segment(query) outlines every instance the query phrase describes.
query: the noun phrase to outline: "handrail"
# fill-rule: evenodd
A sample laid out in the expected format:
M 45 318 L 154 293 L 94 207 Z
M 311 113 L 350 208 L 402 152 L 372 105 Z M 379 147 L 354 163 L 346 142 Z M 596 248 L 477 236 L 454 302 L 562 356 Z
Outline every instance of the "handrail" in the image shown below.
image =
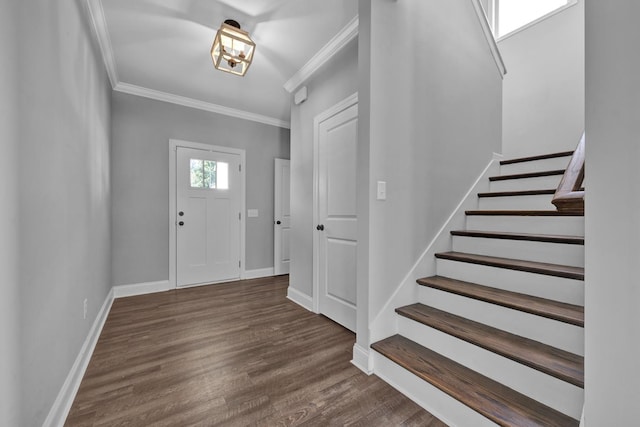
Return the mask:
M 584 133 L 566 169 L 562 179 L 553 197 L 552 202 L 556 207 L 559 212 L 584 214 L 584 190 L 581 190 L 584 178 L 585 168 L 585 135 Z

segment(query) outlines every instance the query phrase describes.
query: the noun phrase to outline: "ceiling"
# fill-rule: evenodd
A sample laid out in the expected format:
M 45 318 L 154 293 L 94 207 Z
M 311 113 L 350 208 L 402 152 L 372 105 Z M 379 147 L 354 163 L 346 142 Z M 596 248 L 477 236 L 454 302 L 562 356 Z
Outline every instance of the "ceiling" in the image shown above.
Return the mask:
M 278 123 L 286 127 L 290 119 L 290 95 L 282 86 L 357 15 L 357 0 L 89 0 L 98 32 L 100 43 L 114 89 L 123 91 L 153 93 L 157 99 L 191 101 L 183 104 L 204 106 L 214 112 L 218 106 L 224 111 L 238 110 L 251 116 L 266 118 L 258 121 Z M 253 63 L 244 78 L 219 71 L 213 67 L 210 50 L 216 31 L 225 19 L 236 19 L 257 44 Z

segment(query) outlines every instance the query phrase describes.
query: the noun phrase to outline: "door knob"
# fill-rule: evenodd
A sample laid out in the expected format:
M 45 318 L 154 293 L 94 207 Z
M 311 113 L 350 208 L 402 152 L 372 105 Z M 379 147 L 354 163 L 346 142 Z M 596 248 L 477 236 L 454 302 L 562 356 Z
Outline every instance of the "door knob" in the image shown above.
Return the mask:
M 183 226 L 184 224 L 183 220 L 182 222 L 181 220 L 178 224 L 179 226 Z
M 279 225 L 281 224 L 281 221 L 277 220 L 279 221 L 276 221 L 276 224 Z
M 323 231 L 324 229 L 324 225 L 320 224 L 321 225 L 317 225 L 316 229 L 320 231 Z

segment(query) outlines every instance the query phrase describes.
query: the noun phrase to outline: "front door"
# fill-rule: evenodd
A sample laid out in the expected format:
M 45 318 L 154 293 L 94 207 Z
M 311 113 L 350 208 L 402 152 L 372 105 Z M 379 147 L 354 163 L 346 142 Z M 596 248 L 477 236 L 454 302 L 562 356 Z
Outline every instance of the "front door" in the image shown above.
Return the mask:
M 354 104 L 347 108 L 338 110 L 321 119 L 316 127 L 318 146 L 318 198 L 317 202 L 318 222 L 316 229 L 318 234 L 318 273 L 319 291 L 318 310 L 323 314 L 352 331 L 356 330 L 356 270 L 357 248 L 356 181 L 358 105 Z
M 274 275 L 289 274 L 290 256 L 289 246 L 290 238 L 290 161 L 283 159 L 275 159 L 275 173 L 274 182 L 275 186 L 274 211 Z
M 240 155 L 181 147 L 177 147 L 177 182 L 176 203 L 177 251 L 176 255 L 177 273 L 177 286 L 187 286 L 240 279 L 240 224 L 241 204 Z

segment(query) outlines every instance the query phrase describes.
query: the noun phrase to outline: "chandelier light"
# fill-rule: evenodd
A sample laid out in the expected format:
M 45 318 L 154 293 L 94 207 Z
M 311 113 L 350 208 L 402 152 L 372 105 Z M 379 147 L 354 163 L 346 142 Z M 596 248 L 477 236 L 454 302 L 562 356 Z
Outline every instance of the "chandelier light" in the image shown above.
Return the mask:
M 253 56 L 255 49 L 255 44 L 249 36 L 248 32 L 242 30 L 238 22 L 233 20 L 225 20 L 218 30 L 211 49 L 211 54 L 215 68 L 219 70 L 242 76 L 244 76 L 252 62 Z

